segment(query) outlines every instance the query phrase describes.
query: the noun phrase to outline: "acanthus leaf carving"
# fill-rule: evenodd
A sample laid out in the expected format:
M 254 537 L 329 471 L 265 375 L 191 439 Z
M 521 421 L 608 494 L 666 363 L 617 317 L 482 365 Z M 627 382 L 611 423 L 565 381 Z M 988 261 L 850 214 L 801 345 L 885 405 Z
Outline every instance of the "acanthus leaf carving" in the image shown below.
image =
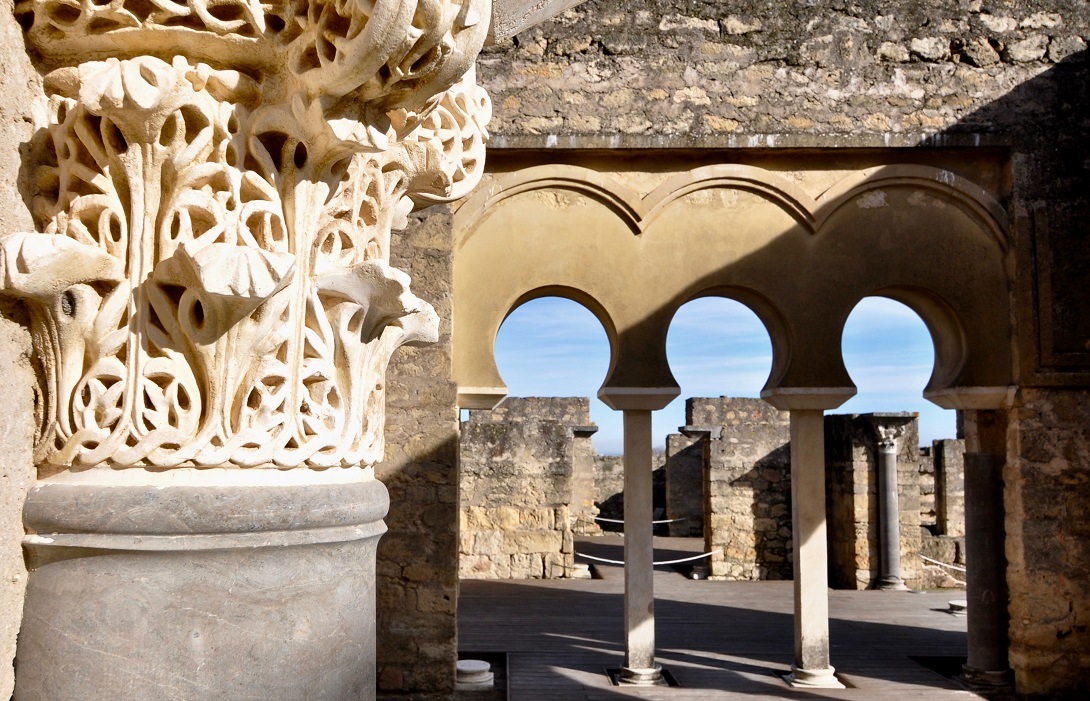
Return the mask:
M 381 458 L 385 368 L 398 345 L 430 343 L 439 335 L 435 310 L 410 292 L 408 276 L 388 266 L 390 235 L 414 206 L 460 197 L 480 178 L 490 103 L 466 72 L 483 40 L 484 0 L 377 0 L 302 0 L 262 5 L 240 0 L 135 3 L 123 0 L 71 5 L 65 0 L 27 0 L 16 11 L 34 16 L 27 34 L 48 67 L 53 119 L 45 134 L 49 156 L 35 174 L 39 187 L 33 208 L 41 233 L 17 234 L 2 239 L 3 292 L 32 300 L 35 341 L 49 384 L 39 443 L 40 460 L 54 465 L 309 467 L 369 464 Z

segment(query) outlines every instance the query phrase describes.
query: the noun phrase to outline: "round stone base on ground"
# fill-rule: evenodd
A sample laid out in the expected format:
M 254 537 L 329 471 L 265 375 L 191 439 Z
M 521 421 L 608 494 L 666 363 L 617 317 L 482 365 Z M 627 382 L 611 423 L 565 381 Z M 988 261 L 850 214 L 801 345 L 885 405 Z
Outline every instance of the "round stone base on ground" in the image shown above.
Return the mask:
M 623 667 L 621 668 L 619 680 L 622 685 L 630 685 L 653 686 L 662 685 L 663 681 L 662 666 L 656 665 L 651 668 L 633 668 Z
M 1001 691 L 1012 686 L 1012 674 L 1010 670 L 993 671 L 989 670 L 980 670 L 964 665 L 959 680 L 965 686 L 974 691 L 988 692 Z
M 784 677 L 785 681 L 790 685 L 794 687 L 819 688 L 846 688 L 836 677 L 834 667 L 811 670 L 807 670 L 792 666 L 792 672 Z
M 465 691 L 486 690 L 494 688 L 494 675 L 490 670 L 491 666 L 487 661 L 472 659 L 457 660 L 456 669 L 456 691 Z

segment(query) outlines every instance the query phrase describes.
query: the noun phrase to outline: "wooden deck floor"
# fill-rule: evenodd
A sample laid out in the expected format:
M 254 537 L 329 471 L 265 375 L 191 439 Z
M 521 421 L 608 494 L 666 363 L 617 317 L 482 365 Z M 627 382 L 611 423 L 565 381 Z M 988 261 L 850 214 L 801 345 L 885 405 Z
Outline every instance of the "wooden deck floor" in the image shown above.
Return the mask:
M 792 586 L 790 582 L 716 582 L 691 580 L 669 568 L 655 569 L 657 658 L 678 680 L 681 687 L 642 689 L 611 687 L 604 670 L 623 661 L 623 579 L 620 567 L 599 567 L 604 579 L 535 581 L 463 581 L 459 607 L 459 648 L 464 651 L 508 653 L 508 698 L 514 701 L 607 701 L 628 698 L 680 701 L 778 699 L 840 699 L 866 701 L 935 701 L 979 699 L 948 679 L 912 660 L 909 656 L 954 657 L 965 655 L 966 619 L 945 613 L 948 600 L 963 597 L 959 592 L 830 592 L 832 662 L 841 678 L 852 687 L 842 690 L 801 690 L 788 687 L 778 675 L 789 671 L 793 653 Z M 620 538 L 577 543 L 577 549 L 620 558 Z M 692 543 L 656 538 L 656 559 L 692 551 Z M 459 694 L 458 699 L 484 698 L 470 694 Z

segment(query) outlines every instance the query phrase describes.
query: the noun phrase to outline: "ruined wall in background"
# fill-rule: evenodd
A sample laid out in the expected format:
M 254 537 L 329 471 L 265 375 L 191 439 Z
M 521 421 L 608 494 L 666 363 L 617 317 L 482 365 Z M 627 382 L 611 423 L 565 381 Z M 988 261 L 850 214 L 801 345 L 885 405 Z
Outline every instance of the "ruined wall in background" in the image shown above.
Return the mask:
M 929 450 L 921 449 L 920 471 L 921 483 L 921 519 L 928 515 L 933 523 L 921 530 L 921 556 L 963 569 L 966 565 L 965 546 L 964 439 L 942 439 L 933 441 Z M 931 563 L 921 559 L 919 573 L 919 586 L 926 588 L 939 587 L 964 587 L 966 575 L 960 570 Z M 923 492 L 928 489 L 933 490 L 932 508 L 929 512 L 923 505 Z
M 666 437 L 665 480 L 666 518 L 670 520 L 667 531 L 671 537 L 703 537 L 705 508 L 704 468 L 707 457 L 706 453 L 709 439 L 718 435 L 720 431 L 713 427 L 696 427 L 689 425 L 682 434 L 671 434 Z
M 25 496 L 35 478 L 32 456 L 36 380 L 30 363 L 31 343 L 25 310 L 15 302 L 0 302 L 0 393 L 4 398 L 5 410 L 0 412 L 0 698 L 7 699 L 13 692 L 16 637 L 21 623 L 26 574 L 21 543 L 23 537 L 22 510 Z M 21 29 L 12 14 L 12 0 L 5 0 L 0 15 L 0 125 L 0 235 L 35 230 L 24 196 L 30 184 L 24 162 L 27 146 L 37 126 L 45 123 L 45 101 L 40 78 L 26 55 Z
M 944 439 L 933 441 L 931 453 L 935 478 L 935 514 L 937 534 L 954 537 L 965 536 L 964 454 L 966 442 L 962 439 Z
M 597 453 L 594 448 L 592 438 L 597 429 L 596 425 L 590 424 L 586 426 L 573 426 L 573 468 L 571 513 L 573 534 L 578 535 L 593 535 L 601 533 L 601 527 L 595 519 L 599 515 L 598 501 L 597 478 L 595 470 Z
M 879 576 L 879 500 L 875 435 L 865 416 L 850 414 L 835 414 L 825 416 L 826 480 L 826 496 L 829 539 L 830 585 L 835 588 L 868 589 Z M 918 423 L 913 420 L 898 440 L 897 465 L 901 552 L 901 576 L 910 587 L 919 585 L 921 540 L 919 497 L 920 487 Z
M 615 455 L 596 455 L 594 459 L 596 476 L 595 483 L 598 507 L 600 517 L 615 520 L 623 520 L 623 491 L 624 487 L 623 470 L 623 456 Z M 622 530 L 621 525 L 603 522 L 600 526 L 604 532 L 618 532 Z
M 483 53 L 477 74 L 494 99 L 493 153 L 546 153 L 552 162 L 563 162 L 580 148 L 704 150 L 723 162 L 745 162 L 756 150 L 766 154 L 778 147 L 807 148 L 817 167 L 837 166 L 836 149 L 910 147 L 933 149 L 995 149 L 1009 166 L 1010 249 L 1019 383 L 1047 397 L 1051 385 L 1060 396 L 1080 395 L 1090 384 L 1090 309 L 1085 293 L 1090 247 L 1083 225 L 1090 217 L 1090 185 L 1085 167 L 1090 151 L 1084 119 L 1090 108 L 1090 63 L 1086 62 L 1090 7 L 1078 0 L 936 0 L 844 3 L 686 2 L 679 0 L 593 0 Z M 1030 535 L 1038 530 L 1078 528 L 1070 520 L 1089 500 L 1079 491 L 1090 466 L 1090 456 L 1050 441 L 1027 460 L 1018 445 L 1032 427 L 1040 426 L 1051 436 L 1077 424 L 1090 425 L 1090 408 L 1080 404 L 1064 420 L 1044 412 L 1033 422 L 1012 422 L 1010 456 L 1023 465 L 1064 464 L 1072 484 L 1051 504 L 1021 506 L 1008 520 L 1007 551 L 1032 552 L 1041 544 Z M 1049 634 L 1011 609 L 1012 656 L 1019 688 L 1043 692 L 1075 688 L 1069 661 L 1090 653 L 1090 634 L 1060 626 Z M 1034 581 L 1011 563 L 1012 594 L 1033 603 L 1070 601 L 1069 565 L 1046 556 L 1037 564 L 1054 568 Z M 1066 541 L 1068 563 L 1090 561 L 1090 539 Z M 1021 477 L 1007 483 L 1007 505 L 1023 503 Z M 894 149 L 902 157 L 912 157 L 912 149 Z
M 721 427 L 720 437 L 709 436 L 704 480 L 704 490 L 708 511 L 705 517 L 705 551 L 722 550 L 710 558 L 711 578 L 737 580 L 792 579 L 791 539 L 789 414 L 776 409 L 760 399 L 719 397 L 715 398 L 694 398 L 686 405 L 690 425 Z
M 588 398 L 509 398 L 494 411 L 471 411 L 461 430 L 461 554 L 460 575 L 465 578 L 482 579 L 556 578 L 570 575 L 573 563 L 572 516 L 575 428 L 586 428 L 590 423 Z
M 395 354 L 386 375 L 386 460 L 375 467 L 376 475 L 390 491 L 390 512 L 385 520 L 389 529 L 379 542 L 377 561 L 377 658 L 379 691 L 421 690 L 440 693 L 453 692 L 457 646 L 458 536 L 458 417 L 455 386 L 451 380 L 452 249 L 449 207 L 434 207 L 410 217 L 408 228 L 392 235 L 390 264 L 412 276 L 414 293 L 434 306 L 441 321 L 439 343 L 425 348 L 402 347 Z

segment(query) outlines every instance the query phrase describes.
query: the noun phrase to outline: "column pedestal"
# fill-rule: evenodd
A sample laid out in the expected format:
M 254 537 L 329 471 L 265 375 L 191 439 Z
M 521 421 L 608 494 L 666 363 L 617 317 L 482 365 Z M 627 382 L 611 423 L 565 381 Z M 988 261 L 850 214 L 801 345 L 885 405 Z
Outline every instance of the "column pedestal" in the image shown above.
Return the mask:
M 25 506 L 29 575 L 24 618 L 18 646 L 15 700 L 143 700 L 157 698 L 293 698 L 326 701 L 375 697 L 374 586 L 375 553 L 388 505 L 387 490 L 364 469 L 336 469 L 324 471 L 186 469 L 163 472 L 100 469 L 61 474 L 34 487 Z

